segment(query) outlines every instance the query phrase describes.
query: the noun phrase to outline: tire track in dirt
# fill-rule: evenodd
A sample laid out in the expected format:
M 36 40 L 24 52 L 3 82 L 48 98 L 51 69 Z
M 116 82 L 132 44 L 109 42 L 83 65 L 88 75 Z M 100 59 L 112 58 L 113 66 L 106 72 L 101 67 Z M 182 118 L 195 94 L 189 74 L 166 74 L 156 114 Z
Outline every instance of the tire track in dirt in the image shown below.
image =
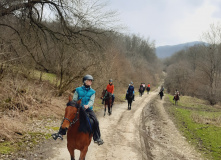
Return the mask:
M 164 100 L 156 99 L 156 98 L 150 102 L 143 110 L 142 115 L 142 123 L 143 121 L 141 128 L 143 134 L 142 135 L 142 139 L 144 140 L 143 147 L 147 149 L 146 150 L 143 154 L 143 159 L 153 160 L 171 160 L 175 159 L 182 160 L 201 160 L 202 158 L 200 154 L 195 151 L 194 147 L 191 146 L 180 133 L 176 128 L 174 124 L 167 113 L 166 112 L 164 108 Z

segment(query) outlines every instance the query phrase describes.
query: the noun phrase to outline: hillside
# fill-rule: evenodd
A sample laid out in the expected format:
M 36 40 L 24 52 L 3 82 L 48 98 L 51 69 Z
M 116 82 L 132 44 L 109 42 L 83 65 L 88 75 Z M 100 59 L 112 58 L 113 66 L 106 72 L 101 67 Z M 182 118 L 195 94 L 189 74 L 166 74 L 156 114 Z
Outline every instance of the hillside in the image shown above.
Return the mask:
M 198 41 L 193 41 L 195 42 L 191 42 L 175 45 L 169 45 L 156 47 L 156 53 L 157 57 L 162 58 L 170 57 L 171 56 L 175 53 L 179 51 L 195 45 L 200 44 L 204 44 L 204 42 Z

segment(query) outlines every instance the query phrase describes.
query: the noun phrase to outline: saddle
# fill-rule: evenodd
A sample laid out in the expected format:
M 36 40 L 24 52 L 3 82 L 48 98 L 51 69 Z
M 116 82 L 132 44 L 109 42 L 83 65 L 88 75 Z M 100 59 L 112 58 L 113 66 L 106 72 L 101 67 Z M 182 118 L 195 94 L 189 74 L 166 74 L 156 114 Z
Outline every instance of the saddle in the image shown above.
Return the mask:
M 94 121 L 96 121 L 92 118 L 94 117 L 92 117 L 87 113 L 86 112 L 87 116 L 86 119 L 87 117 L 87 122 L 90 127 L 91 132 L 94 132 L 94 123 L 95 125 Z
M 133 98 L 133 92 L 128 92 L 130 93 L 126 94 L 126 99 Z

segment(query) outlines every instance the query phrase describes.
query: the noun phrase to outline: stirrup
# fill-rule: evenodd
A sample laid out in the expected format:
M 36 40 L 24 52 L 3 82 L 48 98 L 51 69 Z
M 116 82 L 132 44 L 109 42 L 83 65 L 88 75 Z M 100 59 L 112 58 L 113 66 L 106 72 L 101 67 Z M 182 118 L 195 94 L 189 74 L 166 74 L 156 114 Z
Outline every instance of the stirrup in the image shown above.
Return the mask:
M 93 141 L 99 145 L 101 145 L 105 142 L 101 139 L 96 140 L 98 141 Z
M 62 140 L 63 140 L 63 136 L 62 135 L 58 133 L 55 133 L 51 135 L 54 140 L 56 140 L 58 138 Z

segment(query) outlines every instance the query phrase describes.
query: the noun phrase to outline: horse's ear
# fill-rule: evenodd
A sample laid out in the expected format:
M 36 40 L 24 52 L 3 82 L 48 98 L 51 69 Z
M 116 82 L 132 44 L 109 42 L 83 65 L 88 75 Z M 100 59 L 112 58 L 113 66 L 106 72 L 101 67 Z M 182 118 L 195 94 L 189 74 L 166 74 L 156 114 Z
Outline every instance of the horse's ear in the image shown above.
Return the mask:
M 72 101 L 72 98 L 70 94 L 69 97 L 69 102 Z
M 77 105 L 78 103 L 80 106 L 82 99 L 81 99 L 77 101 Z

